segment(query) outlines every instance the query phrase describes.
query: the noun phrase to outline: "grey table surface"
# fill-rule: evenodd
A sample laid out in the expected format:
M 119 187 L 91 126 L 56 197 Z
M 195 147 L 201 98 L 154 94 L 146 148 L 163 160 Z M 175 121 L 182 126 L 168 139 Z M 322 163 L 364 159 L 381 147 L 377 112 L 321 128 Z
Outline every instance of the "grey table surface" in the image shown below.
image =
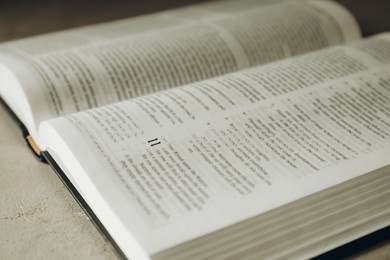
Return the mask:
M 27 147 L 20 130 L 5 109 L 0 106 L 0 259 L 115 259 L 116 257 L 111 248 L 104 240 L 65 187 L 49 166 L 38 161 Z M 145 2 L 117 0 L 106 1 L 102 0 L 96 1 L 81 0 L 77 2 L 69 1 L 49 1 L 45 0 L 23 1 L 0 1 L 0 41 L 4 41 L 37 34 L 81 25 L 88 24 L 150 12 L 196 1 L 151 1 Z M 366 249 L 350 258 L 359 259 L 390 259 L 390 242 L 386 241 Z

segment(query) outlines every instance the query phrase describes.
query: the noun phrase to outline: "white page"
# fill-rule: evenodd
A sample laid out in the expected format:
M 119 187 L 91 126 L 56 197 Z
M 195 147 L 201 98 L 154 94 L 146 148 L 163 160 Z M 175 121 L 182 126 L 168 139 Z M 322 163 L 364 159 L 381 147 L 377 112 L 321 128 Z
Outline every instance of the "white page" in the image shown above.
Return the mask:
M 138 16 L 107 22 L 60 31 L 2 43 L 0 44 L 1 48 L 8 48 L 29 56 L 37 56 L 66 49 L 83 46 L 98 42 L 106 42 L 136 34 L 141 34 L 179 25 L 190 23 L 203 19 L 211 19 L 250 9 L 277 3 L 297 0 L 226 0 L 224 1 L 218 1 L 202 3 Z
M 119 22 L 116 33 L 112 24 L 52 35 L 8 44 L 1 49 L 11 51 L 17 56 L 1 58 L 10 70 L 18 76 L 20 86 L 27 94 L 35 123 L 59 116 L 135 97 L 216 76 L 311 51 L 358 38 L 359 34 L 356 23 L 350 14 L 334 3 L 325 1 L 291 1 L 287 3 L 268 5 L 266 1 L 254 7 L 254 1 L 240 2 L 239 12 L 231 12 L 236 3 L 224 6 L 224 3 L 214 3 L 212 9 L 199 17 L 201 9 L 186 9 L 155 16 L 149 23 L 144 18 L 136 18 L 147 29 L 145 33 L 138 32 L 132 22 L 129 35 L 124 35 L 123 28 L 127 28 L 129 22 Z M 17 71 L 19 67 L 31 67 L 31 71 L 24 75 Z M 31 133 L 37 132 L 31 126 L 27 126 Z M 107 30 L 113 34 L 105 35 Z
M 67 154 L 75 162 L 66 169 L 78 183 L 78 187 L 92 185 L 108 204 L 94 201 L 87 188 L 82 191 L 92 208 L 106 207 L 115 212 L 123 224 L 140 242 L 150 254 L 248 218 L 315 192 L 389 164 L 390 140 L 390 98 L 389 86 L 390 40 L 388 34 L 368 40 L 284 61 L 169 91 L 80 113 L 43 124 L 41 137 L 45 138 L 50 152 Z M 233 95 L 236 90 L 252 89 L 261 92 L 267 87 L 263 81 L 260 86 L 254 79 L 254 75 L 268 74 L 268 87 L 276 83 L 275 89 L 283 90 L 283 81 L 288 82 L 292 89 L 283 93 L 276 93 L 261 100 L 250 102 L 240 95 Z M 240 85 L 236 82 L 232 93 L 225 85 L 221 92 L 193 95 L 209 84 L 217 88 L 224 78 L 241 77 Z M 313 73 L 303 75 L 312 85 L 303 85 L 304 81 L 292 82 L 286 75 L 289 70 L 297 76 L 308 70 L 308 63 Z M 335 63 L 335 68 L 324 70 L 316 60 Z M 66 143 L 58 145 L 53 133 L 53 129 Z M 194 101 L 190 102 L 180 91 L 188 94 Z M 272 77 L 274 72 L 284 76 Z M 218 97 L 221 93 L 230 99 Z M 67 153 L 61 145 L 70 148 Z

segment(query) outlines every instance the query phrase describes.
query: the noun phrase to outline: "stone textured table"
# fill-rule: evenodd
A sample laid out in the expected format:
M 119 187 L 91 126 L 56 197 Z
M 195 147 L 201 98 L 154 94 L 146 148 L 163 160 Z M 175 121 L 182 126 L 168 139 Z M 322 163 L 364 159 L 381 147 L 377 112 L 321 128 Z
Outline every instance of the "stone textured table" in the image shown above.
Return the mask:
M 0 259 L 56 259 L 60 258 L 73 259 L 99 258 L 104 259 L 115 258 L 113 253 L 60 180 L 49 166 L 37 160 L 27 146 L 16 123 L 12 119 L 2 106 L 0 112 Z
M 0 106 L 0 259 L 115 259 L 116 256 L 108 245 L 49 166 L 38 161 L 27 147 L 18 127 L 4 108 Z M 37 1 L 18 1 L 0 2 L 0 41 L 8 40 L 71 27 L 140 14 L 185 4 L 196 1 L 150 1 L 143 3 L 136 1 L 104 0 L 88 1 L 51 1 L 39 0 Z M 390 259 L 390 242 L 382 242 L 373 248 L 369 248 L 353 258 L 360 259 Z M 385 14 L 385 10 L 378 9 L 380 13 Z M 369 32 L 374 32 L 369 28 L 364 29 Z M 381 26 L 387 26 L 385 21 Z M 347 4 L 353 2 L 345 0 Z

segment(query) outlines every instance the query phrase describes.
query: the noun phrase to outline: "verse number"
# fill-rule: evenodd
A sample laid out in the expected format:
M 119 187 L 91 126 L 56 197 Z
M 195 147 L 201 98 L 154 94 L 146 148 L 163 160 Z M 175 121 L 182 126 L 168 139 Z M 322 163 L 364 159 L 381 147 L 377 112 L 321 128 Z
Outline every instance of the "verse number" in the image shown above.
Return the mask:
M 159 138 L 154 138 L 156 139 L 152 139 L 147 142 L 150 144 L 151 148 L 152 147 L 156 145 L 158 145 L 162 143 L 157 139 Z

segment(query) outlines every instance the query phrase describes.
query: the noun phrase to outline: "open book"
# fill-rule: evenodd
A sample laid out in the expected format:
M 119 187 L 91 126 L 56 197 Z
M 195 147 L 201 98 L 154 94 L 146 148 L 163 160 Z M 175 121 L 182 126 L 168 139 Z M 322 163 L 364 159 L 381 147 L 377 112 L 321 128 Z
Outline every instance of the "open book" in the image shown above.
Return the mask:
M 88 211 L 114 241 L 122 255 L 131 259 L 234 259 L 305 258 L 313 256 L 390 225 L 390 34 L 386 33 L 362 40 L 355 20 L 344 8 L 331 1 L 260 1 L 247 0 L 209 3 L 135 18 L 81 28 L 0 44 L 0 96 L 24 125 L 29 143 L 37 154 L 47 160 L 86 205 Z

